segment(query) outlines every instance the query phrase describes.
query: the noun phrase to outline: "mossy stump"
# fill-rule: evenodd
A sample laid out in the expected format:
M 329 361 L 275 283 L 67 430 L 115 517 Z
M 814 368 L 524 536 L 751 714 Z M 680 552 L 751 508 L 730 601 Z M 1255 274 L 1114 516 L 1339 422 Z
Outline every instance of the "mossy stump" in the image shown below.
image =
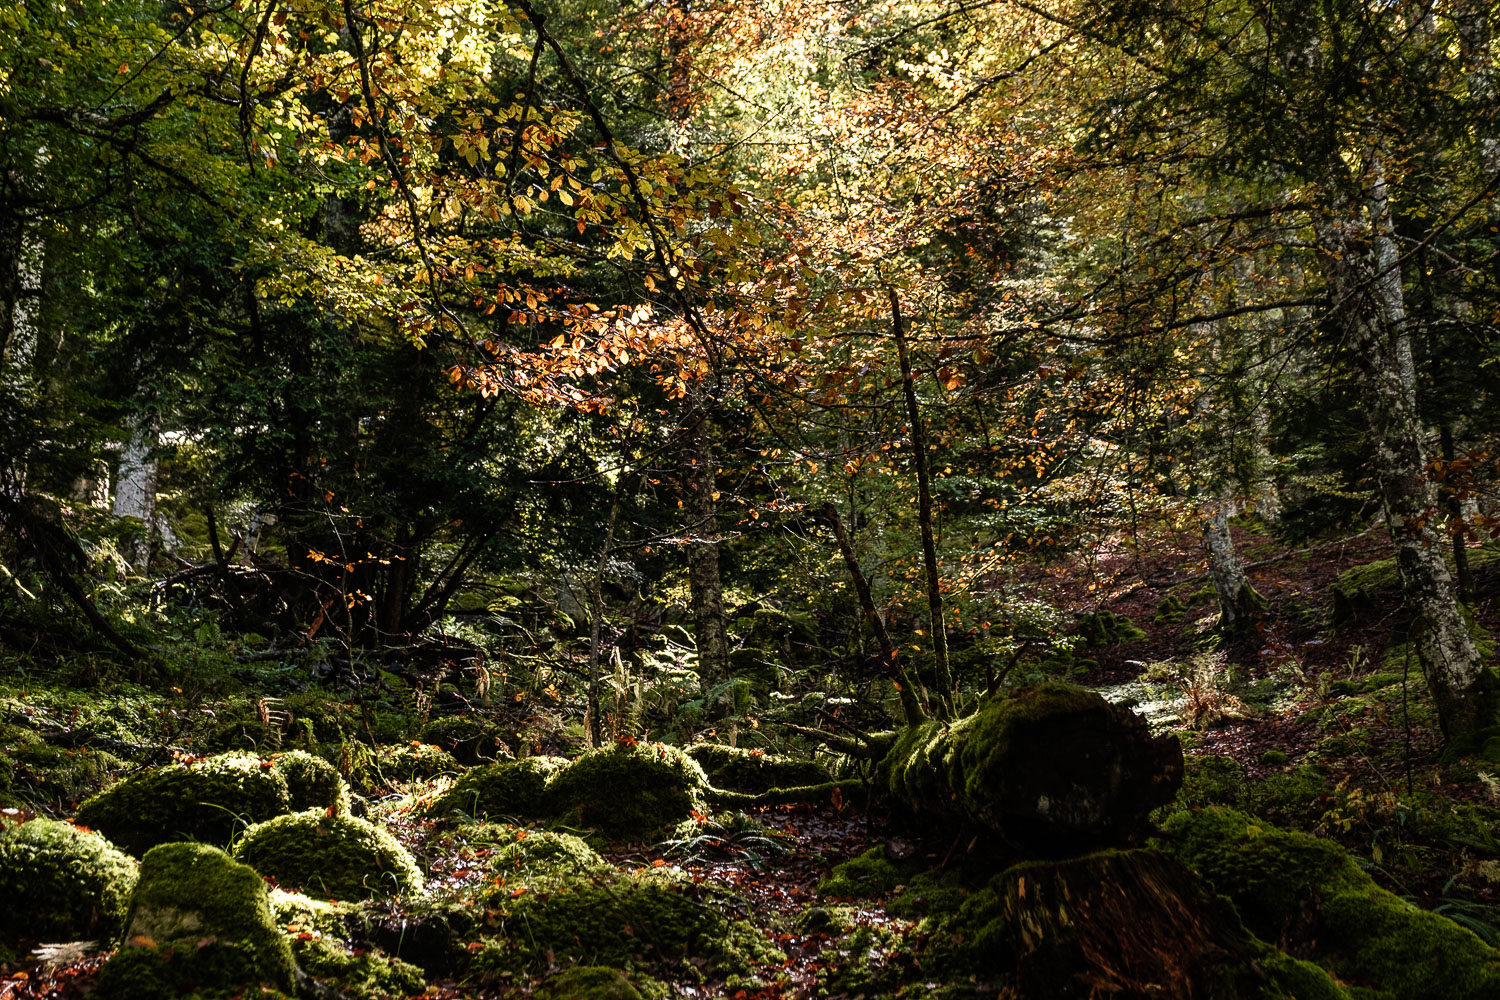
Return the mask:
M 104 966 L 97 989 L 102 1000 L 150 1000 L 193 992 L 249 989 L 262 984 L 287 992 L 294 987 L 295 966 L 288 943 L 276 928 L 264 882 L 256 872 L 213 847 L 191 843 L 170 843 L 151 849 L 142 861 L 140 876 L 131 898 L 122 948 Z
M 879 775 L 891 795 L 921 816 L 957 818 L 980 825 L 1041 856 L 1127 841 L 1141 830 L 1150 811 L 1171 801 L 1180 786 L 1184 767 L 1181 747 L 1174 735 L 1153 736 L 1144 719 L 1090 691 L 1061 684 L 1048 684 L 985 702 L 976 713 L 950 724 L 930 721 L 906 728 L 881 764 Z
M 413 858 L 389 832 L 362 819 L 314 810 L 278 817 L 251 827 L 235 845 L 234 857 L 285 887 L 343 900 L 354 900 L 419 891 L 424 880 Z
M 73 940 L 94 937 L 115 938 L 122 927 L 131 891 L 137 879 L 137 863 L 98 835 L 55 820 L 35 819 L 0 832 L 0 917 L 0 931 L 19 938 L 50 940 Z
M 1341 1000 L 1345 996 L 1322 971 L 1283 955 L 1249 936 L 1233 912 L 1184 867 L 1158 852 L 1140 849 L 1102 852 L 1057 862 L 1032 862 L 1009 868 L 966 904 L 949 930 L 969 920 L 969 935 L 961 943 L 978 969 L 1013 985 L 1012 997 L 1066 1000 L 1105 997 L 1160 997 L 1164 1000 L 1263 1000 L 1293 996 L 1300 1000 Z
M 227 754 L 188 763 L 177 763 L 125 779 L 86 800 L 77 811 L 78 824 L 97 830 L 123 850 L 139 857 L 156 845 L 175 840 L 198 840 L 225 845 L 243 827 L 289 811 L 292 802 L 286 778 L 272 763 L 249 755 Z

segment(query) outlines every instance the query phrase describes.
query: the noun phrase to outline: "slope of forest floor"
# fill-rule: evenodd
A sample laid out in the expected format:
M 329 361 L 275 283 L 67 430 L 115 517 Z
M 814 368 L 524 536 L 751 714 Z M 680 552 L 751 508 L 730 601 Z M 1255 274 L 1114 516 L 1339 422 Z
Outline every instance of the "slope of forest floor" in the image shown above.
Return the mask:
M 607 948 L 571 934 L 577 949 L 546 945 L 515 963 L 465 964 L 463 954 L 487 955 L 482 926 L 443 945 L 460 956 L 426 963 L 406 952 L 432 922 L 436 898 L 488 915 L 532 888 L 492 878 L 484 848 L 421 812 L 459 774 L 496 756 L 578 752 L 567 689 L 495 698 L 489 708 L 460 695 L 470 728 L 456 728 L 397 674 L 380 675 L 381 696 L 307 675 L 306 667 L 251 658 L 196 675 L 199 689 L 141 685 L 109 675 L 92 660 L 41 668 L 13 654 L 0 678 L 0 821 L 10 827 L 38 816 L 71 818 L 84 798 L 113 782 L 180 759 L 238 749 L 267 757 L 300 746 L 331 759 L 355 791 L 361 812 L 393 833 L 425 869 L 424 893 L 361 903 L 338 950 L 417 960 L 425 995 L 434 997 L 549 996 L 551 978 L 598 955 L 634 955 L 628 939 L 644 940 L 639 961 L 608 958 L 598 964 L 625 966 L 632 980 L 576 995 L 776 998 L 997 995 L 1004 986 L 971 971 L 959 975 L 934 948 L 934 918 L 957 912 L 994 871 L 991 844 L 964 831 L 930 829 L 865 795 L 837 793 L 803 804 L 700 816 L 669 839 L 617 843 L 592 830 L 553 823 L 552 829 L 585 835 L 607 863 L 606 903 L 654 872 L 675 880 L 672 891 L 763 939 L 733 971 L 704 955 L 654 953 L 665 929 L 621 923 Z M 1158 539 L 1145 554 L 1121 547 L 1086 565 L 1062 562 L 1027 581 L 1050 601 L 1109 628 L 1054 667 L 1069 679 L 1137 709 L 1158 729 L 1178 734 L 1187 753 L 1187 779 L 1169 813 L 1219 804 L 1336 843 L 1385 890 L 1454 921 L 1492 946 L 1500 940 L 1500 757 L 1447 758 L 1405 635 L 1389 548 L 1379 530 L 1295 550 L 1242 526 L 1235 540 L 1268 609 L 1253 630 L 1229 642 L 1217 635 L 1214 600 L 1192 537 Z M 0 999 L 87 997 L 114 942 L 102 940 L 65 947 L 12 932 L 0 940 Z M 1500 551 L 1474 549 L 1473 633 L 1490 653 L 1489 636 L 1500 630 Z M 385 773 L 380 762 L 446 738 L 456 758 L 430 775 Z M 349 996 L 412 995 L 413 980 L 346 977 L 329 986 Z M 809 691 L 786 691 L 781 702 L 801 705 Z M 807 745 L 761 733 L 784 750 Z M 757 725 L 773 730 L 776 713 L 768 709 Z

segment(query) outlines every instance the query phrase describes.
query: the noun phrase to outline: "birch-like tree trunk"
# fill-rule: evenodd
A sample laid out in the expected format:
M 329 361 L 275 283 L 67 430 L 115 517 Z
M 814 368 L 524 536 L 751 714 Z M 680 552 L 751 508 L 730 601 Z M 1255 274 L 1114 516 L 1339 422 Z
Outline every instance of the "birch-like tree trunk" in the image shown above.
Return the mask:
M 143 567 L 149 559 L 151 544 L 155 529 L 158 467 L 152 453 L 158 443 L 155 421 L 148 416 L 140 416 L 131 422 L 129 438 L 121 453 L 112 512 L 116 517 L 133 517 L 143 525 L 141 533 L 126 556 L 134 566 Z
M 1352 206 L 1338 198 L 1313 220 L 1334 311 L 1365 403 L 1370 432 L 1371 467 L 1377 479 L 1408 609 L 1413 616 L 1412 640 L 1447 739 L 1461 742 L 1487 724 L 1492 713 L 1484 667 L 1467 627 L 1443 553 L 1445 547 L 1438 531 L 1438 494 L 1427 468 L 1429 457 L 1417 404 L 1415 366 L 1402 284 L 1399 255 L 1392 231 L 1384 173 L 1378 155 L 1372 162 L 1369 190 L 1361 205 Z
M 717 494 L 714 461 L 708 416 L 700 400 L 692 400 L 684 427 L 686 437 L 682 472 L 686 489 L 685 503 L 689 540 L 687 544 L 690 598 L 700 672 L 706 689 L 728 678 L 729 647 L 718 556 Z

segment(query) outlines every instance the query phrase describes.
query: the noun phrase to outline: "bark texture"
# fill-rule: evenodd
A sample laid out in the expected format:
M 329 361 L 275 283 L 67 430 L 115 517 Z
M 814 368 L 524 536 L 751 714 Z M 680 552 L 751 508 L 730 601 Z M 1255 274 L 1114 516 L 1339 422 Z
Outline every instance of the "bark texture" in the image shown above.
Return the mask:
M 1439 496 L 1427 469 L 1429 458 L 1417 404 L 1415 367 L 1402 287 L 1399 256 L 1391 228 L 1384 178 L 1377 161 L 1367 197 L 1357 212 L 1334 204 L 1331 212 L 1316 218 L 1315 225 L 1334 310 L 1364 398 L 1370 431 L 1371 467 L 1376 476 L 1395 551 L 1406 603 L 1413 618 L 1413 642 L 1448 741 L 1464 742 L 1490 723 L 1492 712 L 1485 671 L 1458 602 L 1454 584 L 1443 557 L 1444 543 L 1435 527 Z

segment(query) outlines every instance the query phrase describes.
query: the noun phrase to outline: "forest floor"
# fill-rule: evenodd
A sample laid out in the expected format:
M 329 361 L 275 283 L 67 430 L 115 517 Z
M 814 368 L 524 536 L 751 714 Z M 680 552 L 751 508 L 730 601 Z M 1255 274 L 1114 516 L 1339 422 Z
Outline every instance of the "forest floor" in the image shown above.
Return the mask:
M 1157 539 L 1145 554 L 1120 547 L 1084 566 L 1072 561 L 1037 571 L 1029 582 L 1059 607 L 1106 612 L 1133 625 L 1078 653 L 1068 678 L 1139 710 L 1157 730 L 1177 733 L 1188 755 L 1188 781 L 1170 811 L 1222 804 L 1336 842 L 1387 891 L 1459 922 L 1492 945 L 1500 941 L 1500 761 L 1446 758 L 1419 672 L 1402 638 L 1403 617 L 1388 545 L 1379 531 L 1297 550 L 1238 527 L 1235 540 L 1268 607 L 1254 629 L 1233 642 L 1220 641 L 1197 546 L 1191 537 Z M 992 846 L 962 830 L 924 828 L 889 812 L 878 800 L 852 795 L 811 804 L 758 809 L 732 826 L 714 817 L 697 836 L 640 845 L 591 840 L 620 878 L 666 868 L 702 904 L 754 927 L 778 955 L 732 974 L 693 954 L 626 962 L 643 996 L 851 999 L 882 996 L 991 996 L 999 988 L 971 972 L 957 978 L 932 957 L 932 918 L 956 911 L 996 863 L 980 855 Z M 126 683 L 104 700 L 61 671 L 0 673 L 0 744 L 11 767 L 0 824 L 42 815 L 69 817 L 82 797 L 152 761 L 130 750 L 223 738 L 231 716 L 242 733 L 307 708 L 318 697 L 348 701 L 279 680 L 272 690 L 253 690 L 272 674 L 246 675 L 237 693 L 157 692 Z M 348 774 L 377 818 L 424 864 L 428 896 L 459 897 L 486 878 L 485 853 L 444 841 L 441 826 L 411 808 L 452 776 L 393 784 Z M 110 941 L 40 959 L 26 935 L 0 940 L 0 1000 L 90 996 Z M 478 975 L 460 964 L 428 968 L 419 996 L 465 998 L 546 995 L 548 978 L 591 954 L 580 936 L 577 955 L 546 948 L 512 973 Z M 1500 629 L 1500 550 L 1473 549 L 1475 635 L 1484 643 Z M 418 924 L 422 902 L 386 899 L 365 904 L 364 927 Z M 350 932 L 350 955 L 401 941 Z M 914 899 L 913 883 L 956 886 L 956 893 Z M 396 995 L 368 983 L 340 985 L 347 996 Z M 531 730 L 537 747 L 566 746 L 567 738 Z M 412 739 L 398 721 L 382 723 L 381 733 Z M 654 932 L 622 925 L 619 934 L 649 938 Z

